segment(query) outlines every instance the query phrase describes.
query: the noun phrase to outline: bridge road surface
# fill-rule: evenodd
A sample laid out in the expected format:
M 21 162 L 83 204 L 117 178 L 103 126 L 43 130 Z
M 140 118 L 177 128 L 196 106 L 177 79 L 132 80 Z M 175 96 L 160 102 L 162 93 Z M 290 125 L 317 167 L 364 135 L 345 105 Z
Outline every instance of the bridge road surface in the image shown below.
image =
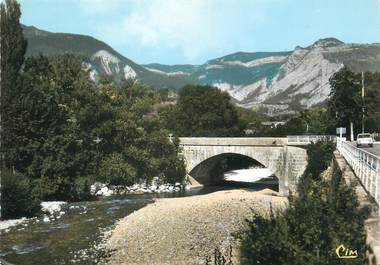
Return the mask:
M 363 147 L 364 146 L 359 147 L 359 148 L 379 157 L 380 157 L 380 143 L 376 143 L 372 146 L 374 147 L 365 146 Z M 352 141 L 354 142 L 350 142 L 350 144 L 356 147 L 356 141 Z

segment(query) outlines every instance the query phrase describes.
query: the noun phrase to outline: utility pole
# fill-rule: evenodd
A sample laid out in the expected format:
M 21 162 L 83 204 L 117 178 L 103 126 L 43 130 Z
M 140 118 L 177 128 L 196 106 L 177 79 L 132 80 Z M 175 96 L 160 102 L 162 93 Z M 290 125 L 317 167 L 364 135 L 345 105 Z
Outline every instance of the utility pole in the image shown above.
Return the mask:
M 2 53 L 1 47 L 2 41 L 1 27 L 0 30 L 0 221 L 2 217 L 1 210 L 1 202 L 2 197 L 1 197 L 2 177 L 3 163 L 4 159 L 3 159 L 2 140 L 2 128 L 3 130 L 2 123 L 2 112 L 1 114 L 2 108 L 2 104 L 1 104 L 3 100 L 2 97 L 2 75 L 1 71 L 2 59 L 1 57 Z M 0 16 L 0 20 L 5 19 Z
M 365 94 L 364 89 L 364 72 L 362 72 L 362 88 L 361 92 L 362 102 L 362 133 L 364 133 L 365 132 L 364 127 L 364 118 L 365 114 L 364 116 L 365 111 L 364 104 L 364 98 Z
M 353 124 L 352 120 L 350 120 L 350 141 L 354 141 L 354 131 Z
M 2 76 L 1 71 L 1 64 L 2 66 L 1 54 L 3 53 L 1 49 L 1 43 L 3 42 L 2 40 L 1 27 L 0 29 L 0 221 L 1 219 L 1 179 L 3 172 L 3 160 L 4 162 L 3 155 L 3 150 L 1 144 L 1 142 L 3 134 L 3 124 L 1 118 L 2 105 L 1 103 L 3 100 L 1 97 L 2 96 L 1 93 L 3 89 L 2 87 L 3 83 L 1 77 Z M 0 21 L 1 20 L 5 18 L 0 17 Z

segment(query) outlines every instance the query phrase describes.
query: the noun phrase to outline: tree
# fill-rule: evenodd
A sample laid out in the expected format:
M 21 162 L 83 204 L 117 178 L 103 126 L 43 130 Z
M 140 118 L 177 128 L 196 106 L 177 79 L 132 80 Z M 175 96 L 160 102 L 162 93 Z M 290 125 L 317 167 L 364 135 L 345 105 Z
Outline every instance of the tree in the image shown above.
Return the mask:
M 241 252 L 242 253 L 241 260 L 241 264 L 263 264 L 267 265 L 288 264 L 287 263 L 297 250 L 297 246 L 291 243 L 289 227 L 284 217 L 280 216 L 276 217 L 272 212 L 271 215 L 268 219 L 256 214 L 252 221 L 248 221 L 248 229 L 245 234 L 240 235 L 242 239 Z
M 380 102 L 380 73 L 374 73 L 366 72 L 365 74 L 364 72 L 365 86 L 364 108 L 364 112 L 365 116 L 364 118 L 365 128 L 366 132 L 380 132 L 380 108 L 379 110 Z
M 25 61 L 19 87 L 13 93 L 15 97 L 13 103 L 13 114 L 14 126 L 8 128 L 12 138 L 12 144 L 7 149 L 7 163 L 12 166 L 15 170 L 36 181 L 31 182 L 37 185 L 40 196 L 44 199 L 63 199 L 76 200 L 75 194 L 80 194 L 72 188 L 78 183 L 77 179 L 94 176 L 99 166 L 101 150 L 107 144 L 96 144 L 92 141 L 98 136 L 106 137 L 109 132 L 104 124 L 112 119 L 111 110 L 107 109 L 107 104 L 102 103 L 103 98 L 95 85 L 90 80 L 87 72 L 82 70 L 82 61 L 80 57 L 69 55 L 48 58 L 43 56 L 29 58 Z M 90 181 L 80 181 L 81 185 Z
M 177 105 L 167 119 L 167 125 L 176 135 L 183 136 L 238 136 L 242 135 L 245 125 L 239 120 L 239 116 L 237 111 L 230 101 L 229 95 L 225 92 L 220 91 L 219 89 L 208 86 L 195 86 L 187 85 L 179 93 L 179 99 Z
M 1 3 L 0 7 L 1 51 L 1 91 L 0 96 L 1 128 L 2 156 L 7 153 L 7 149 L 13 144 L 12 129 L 18 122 L 13 118 L 15 113 L 15 103 L 17 91 L 20 85 L 20 71 L 24 61 L 24 56 L 26 51 L 27 43 L 23 35 L 23 30 L 19 21 L 21 15 L 20 6 L 16 0 L 6 0 L 5 3 Z M 9 168 L 14 165 L 6 164 Z
M 165 129 L 162 120 L 156 110 L 161 101 L 159 94 L 137 82 L 127 83 L 118 89 L 107 89 L 103 87 L 112 100 L 115 111 L 116 133 L 114 140 L 115 150 L 123 155 L 125 162 L 136 169 L 135 180 L 150 182 L 153 177 L 159 177 L 164 181 L 173 182 L 181 182 L 185 174 L 184 165 L 184 161 L 178 156 L 179 151 L 178 142 L 171 143 L 168 138 L 170 132 Z M 114 175 L 114 181 L 118 181 Z
M 102 162 L 99 173 L 103 182 L 113 185 L 130 185 L 136 182 L 136 169 L 131 165 L 127 162 L 125 156 L 119 153 L 113 153 L 105 159 Z
M 330 141 L 318 141 L 307 146 L 307 150 L 308 162 L 304 174 L 310 177 L 315 180 L 319 179 L 321 174 L 328 166 L 330 164 L 333 157 L 333 152 L 336 148 L 334 142 Z
M 6 0 L 5 2 L 0 4 L 0 79 L 0 144 L 0 170 L 4 170 L 8 167 L 14 166 L 6 163 L 6 156 L 7 150 L 12 143 L 12 137 L 11 128 L 16 124 L 12 114 L 16 113 L 13 108 L 14 93 L 17 89 L 19 85 L 20 70 L 24 60 L 27 43 L 22 34 L 22 28 L 19 22 L 21 14 L 20 7 L 16 0 Z M 0 191 L 2 181 L 0 177 Z M 0 219 L 1 217 L 1 207 L 0 209 Z
M 33 190 L 33 186 L 30 179 L 19 173 L 13 173 L 12 171 L 4 169 L 6 170 L 2 170 L 2 183 L 1 187 L 2 201 L 2 218 L 12 218 L 31 217 L 35 215 L 40 209 L 40 201 L 37 195 Z
M 330 98 L 328 103 L 329 107 L 331 113 L 336 116 L 338 122 L 341 126 L 349 128 L 351 141 L 354 134 L 354 121 L 360 121 L 362 114 L 362 99 L 360 95 L 361 88 L 360 87 L 360 83 L 356 75 L 346 67 L 344 67 L 338 72 L 333 75 L 330 79 L 330 83 L 331 89 Z
M 361 73 L 352 73 L 346 66 L 329 80 L 332 88 L 331 97 L 328 103 L 328 109 L 330 110 L 331 116 L 336 116 L 337 122 L 336 126 L 349 126 L 351 135 L 360 131 L 362 119 L 364 118 L 364 126 L 366 132 L 376 132 L 380 131 L 380 113 L 379 109 L 380 101 L 380 74 L 368 72 L 364 73 L 365 93 L 363 99 L 361 95 L 361 83 L 362 77 Z M 354 125 L 356 129 L 354 130 Z

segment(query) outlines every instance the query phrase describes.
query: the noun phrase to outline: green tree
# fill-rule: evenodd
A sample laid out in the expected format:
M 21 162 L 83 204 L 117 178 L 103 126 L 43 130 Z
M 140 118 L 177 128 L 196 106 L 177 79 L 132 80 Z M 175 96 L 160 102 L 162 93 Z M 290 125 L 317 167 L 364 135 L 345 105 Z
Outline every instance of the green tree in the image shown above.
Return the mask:
M 229 95 L 225 92 L 221 92 L 219 89 L 208 86 L 193 86 L 189 85 L 184 87 L 179 93 L 179 99 L 173 112 L 168 116 L 167 127 L 177 135 L 182 136 L 238 136 L 242 135 L 245 125 L 241 123 L 237 110 L 230 101 Z
M 302 120 L 304 120 L 305 126 L 306 127 L 304 133 L 308 134 L 325 135 L 331 134 L 335 134 L 336 124 L 335 117 L 330 115 L 332 114 L 324 107 L 319 107 L 321 108 L 317 108 L 309 110 L 302 111 L 300 115 Z
M 19 173 L 14 173 L 10 170 L 2 170 L 2 182 L 1 189 L 2 199 L 1 203 L 2 209 L 2 218 L 8 219 L 12 218 L 31 217 L 35 215 L 40 209 L 40 201 L 36 193 L 32 189 L 31 181 L 26 177 Z
M 19 20 L 21 15 L 20 6 L 16 0 L 7 0 L 0 4 L 0 56 L 1 60 L 0 67 L 0 125 L 0 140 L 1 144 L 0 157 L 0 170 L 4 172 L 10 167 L 12 171 L 4 179 L 0 179 L 2 200 L 2 205 L 3 217 L 11 217 L 20 214 L 25 214 L 30 215 L 33 211 L 37 211 L 39 207 L 34 207 L 34 203 L 29 207 L 24 204 L 29 199 L 31 195 L 24 192 L 30 192 L 30 189 L 25 187 L 25 182 L 21 175 L 15 173 L 14 164 L 10 162 L 8 155 L 10 150 L 14 144 L 14 138 L 13 131 L 18 122 L 14 117 L 17 112 L 16 94 L 20 86 L 20 73 L 24 60 L 27 43 L 23 35 L 21 26 Z M 14 197 L 18 197 L 21 201 L 19 204 L 11 201 L 12 193 Z M 8 185 L 13 182 L 16 185 Z M 21 210 L 19 213 L 13 212 Z M 25 194 L 18 194 L 21 192 Z
M 269 265 L 286 264 L 297 251 L 297 246 L 291 243 L 289 227 L 285 218 L 281 216 L 277 217 L 272 213 L 269 218 L 265 218 L 259 215 L 254 215 L 253 220 L 248 222 L 249 229 L 242 236 L 242 245 L 241 249 L 242 255 L 241 260 L 241 264 L 264 264 Z
M 315 180 L 319 179 L 321 174 L 328 166 L 330 164 L 333 157 L 333 152 L 335 149 L 335 143 L 331 141 L 318 141 L 307 146 L 307 150 L 308 162 L 304 173 L 310 177 Z
M 103 182 L 113 185 L 130 185 L 136 182 L 137 173 L 135 168 L 127 162 L 125 156 L 119 153 L 113 153 L 105 159 L 102 162 L 99 173 Z
M 12 144 L 7 150 L 7 158 L 16 170 L 37 181 L 33 182 L 39 185 L 39 193 L 43 199 L 76 199 L 74 189 L 77 178 L 94 176 L 97 171 L 103 150 L 109 146 L 104 142 L 97 144 L 93 142 L 96 137 L 112 138 L 112 132 L 107 125 L 112 121 L 112 110 L 107 108 L 107 102 L 103 102 L 104 98 L 96 87 L 90 80 L 87 72 L 83 71 L 81 58 L 69 55 L 50 58 L 40 56 L 36 58 L 30 58 L 25 61 L 20 88 L 14 93 L 16 97 L 14 107 L 15 111 L 13 118 L 16 122 L 11 131 L 13 140 Z M 83 180 L 81 183 L 90 183 Z
M 262 136 L 270 136 L 270 128 L 267 127 L 262 125 L 262 121 L 263 122 L 267 120 L 265 116 L 259 111 L 255 110 L 250 110 L 237 107 L 236 108 L 241 125 L 244 129 L 248 129 L 252 130 L 253 134 L 249 134 L 246 136 L 255 136 L 253 137 Z
M 296 135 L 313 134 L 322 135 L 335 134 L 335 130 L 336 126 L 335 116 L 332 116 L 330 112 L 324 107 L 321 107 L 313 109 L 307 110 L 302 111 L 288 120 L 286 122 L 284 125 L 278 125 L 276 129 L 266 130 L 266 133 L 271 136 L 279 136 Z
M 160 177 L 164 180 L 171 182 L 182 181 L 185 173 L 183 160 L 178 156 L 178 143 L 174 142 L 169 142 L 169 131 L 165 129 L 162 120 L 156 110 L 161 100 L 159 94 L 145 87 L 138 82 L 128 83 L 118 89 L 109 89 L 107 93 L 112 99 L 116 115 L 117 132 L 114 145 L 120 149 L 116 149 L 123 154 L 127 162 L 136 169 L 136 179 L 140 181 L 151 181 L 153 177 Z
M 331 92 L 330 97 L 328 104 L 331 113 L 336 116 L 338 124 L 343 127 L 349 128 L 350 134 L 354 134 L 353 127 L 354 129 L 354 121 L 360 121 L 362 116 L 362 99 L 360 94 L 361 90 L 360 82 L 355 74 L 346 67 L 344 67 L 338 72 L 333 75 L 330 79 Z M 358 123 L 356 122 L 356 126 Z
M 15 105 L 16 95 L 20 85 L 20 71 L 23 64 L 27 43 L 23 35 L 21 26 L 19 20 L 21 15 L 20 6 L 16 0 L 6 0 L 5 3 L 1 3 L 0 7 L 1 61 L 1 88 L 0 99 L 1 127 L 2 157 L 6 154 L 8 149 L 13 145 L 13 138 L 12 129 L 17 125 L 17 121 L 13 118 L 16 112 Z M 8 163 L 4 163 L 9 167 L 14 166 Z M 4 161 L 8 161 L 6 157 Z
M 301 116 L 297 116 L 292 118 L 283 125 L 278 125 L 278 127 L 272 132 L 272 136 L 281 136 L 283 137 L 289 135 L 299 135 L 306 134 L 307 128 L 307 123 L 303 117 Z
M 367 72 L 364 73 L 365 85 L 365 95 L 364 100 L 365 120 L 364 118 L 366 132 L 380 132 L 380 108 L 379 110 L 380 102 L 380 73 L 373 73 Z

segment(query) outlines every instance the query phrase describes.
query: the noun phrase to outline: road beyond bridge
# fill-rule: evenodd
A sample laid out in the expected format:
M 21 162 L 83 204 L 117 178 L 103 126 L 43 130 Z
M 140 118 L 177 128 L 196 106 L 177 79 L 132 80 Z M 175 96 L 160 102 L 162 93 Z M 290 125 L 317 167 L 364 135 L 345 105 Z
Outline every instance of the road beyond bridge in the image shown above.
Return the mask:
M 299 178 L 303 173 L 307 164 L 307 154 L 304 148 L 297 146 L 291 146 L 287 138 L 240 138 L 220 137 L 216 138 L 200 137 L 183 137 L 179 139 L 186 165 L 187 173 L 201 184 L 207 185 L 210 181 L 210 170 L 216 165 L 218 158 L 227 155 L 232 155 L 248 157 L 267 168 L 278 178 L 279 184 L 279 192 L 283 195 L 288 195 L 290 191 L 294 191 Z M 294 145 L 303 145 L 311 143 L 301 142 Z

